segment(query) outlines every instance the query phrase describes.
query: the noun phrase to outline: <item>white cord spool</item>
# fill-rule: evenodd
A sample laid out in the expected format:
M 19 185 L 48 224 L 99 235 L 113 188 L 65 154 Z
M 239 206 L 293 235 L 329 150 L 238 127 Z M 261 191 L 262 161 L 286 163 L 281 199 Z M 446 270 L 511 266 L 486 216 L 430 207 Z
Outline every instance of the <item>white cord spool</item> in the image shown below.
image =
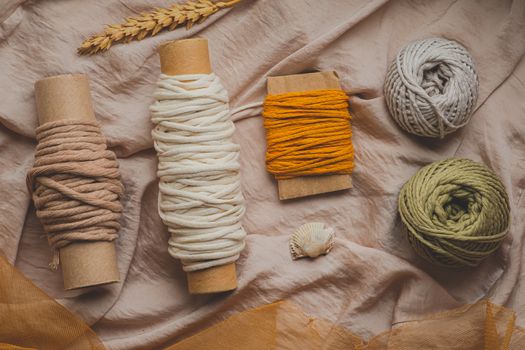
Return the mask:
M 227 93 L 217 77 L 213 73 L 171 76 L 162 74 L 155 95 L 156 102 L 151 106 L 152 121 L 156 126 L 152 133 L 159 160 L 158 172 L 159 180 L 159 213 L 170 232 L 169 251 L 172 256 L 181 260 L 185 271 L 195 271 L 235 262 L 245 245 L 244 240 L 246 234 L 241 224 L 241 220 L 245 209 L 240 183 L 239 146 L 231 140 L 235 129 L 230 117 Z

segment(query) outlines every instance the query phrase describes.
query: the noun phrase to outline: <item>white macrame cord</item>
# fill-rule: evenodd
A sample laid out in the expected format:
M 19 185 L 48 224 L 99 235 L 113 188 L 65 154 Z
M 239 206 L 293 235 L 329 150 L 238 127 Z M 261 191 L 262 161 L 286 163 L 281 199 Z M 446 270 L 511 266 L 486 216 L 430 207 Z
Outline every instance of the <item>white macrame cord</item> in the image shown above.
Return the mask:
M 161 74 L 154 97 L 156 101 L 150 108 L 152 121 L 155 125 L 152 135 L 158 156 L 159 197 L 158 202 L 160 216 L 171 234 L 169 241 L 169 253 L 175 258 L 181 259 L 185 271 L 194 271 L 235 262 L 245 245 L 244 240 L 246 234 L 241 224 L 241 220 L 245 210 L 244 200 L 241 190 L 238 158 L 240 147 L 231 140 L 235 129 L 231 120 L 227 94 L 218 77 L 213 74 L 198 74 L 171 76 Z
M 474 64 L 473 58 L 465 48 L 457 42 L 441 38 L 431 38 L 413 42 L 404 47 L 398 54 L 390 66 L 387 73 L 384 86 L 385 101 L 393 118 L 404 130 L 420 136 L 444 138 L 448 134 L 466 125 L 474 112 L 478 97 L 478 79 Z

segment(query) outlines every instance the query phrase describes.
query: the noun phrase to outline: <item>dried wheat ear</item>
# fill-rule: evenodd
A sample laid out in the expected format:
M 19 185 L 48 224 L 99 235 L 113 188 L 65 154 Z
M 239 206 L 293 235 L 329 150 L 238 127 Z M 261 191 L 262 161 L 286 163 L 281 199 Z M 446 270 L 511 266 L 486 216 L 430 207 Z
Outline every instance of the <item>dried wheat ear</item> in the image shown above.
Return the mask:
M 89 38 L 84 41 L 77 51 L 80 55 L 93 54 L 108 50 L 112 44 L 121 42 L 127 43 L 133 40 L 141 40 L 148 36 L 154 36 L 162 30 L 173 30 L 180 25 L 185 24 L 187 29 L 191 28 L 195 23 L 201 23 L 213 14 L 223 8 L 231 7 L 242 0 L 233 0 L 226 2 L 213 2 L 209 0 L 197 0 L 179 4 L 175 4 L 168 8 L 157 8 L 148 13 L 143 13 L 137 17 L 127 18 L 125 22 L 121 24 L 107 26 L 103 32 Z

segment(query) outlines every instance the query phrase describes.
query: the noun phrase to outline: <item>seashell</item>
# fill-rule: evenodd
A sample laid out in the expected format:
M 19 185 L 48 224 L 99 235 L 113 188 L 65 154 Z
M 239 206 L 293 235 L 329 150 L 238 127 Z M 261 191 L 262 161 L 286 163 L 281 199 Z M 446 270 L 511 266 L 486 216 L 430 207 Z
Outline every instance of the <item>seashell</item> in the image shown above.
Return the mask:
M 290 238 L 289 247 L 290 245 L 290 252 L 293 260 L 303 257 L 308 257 L 315 258 L 321 255 L 326 254 L 332 249 L 335 238 L 335 233 L 333 229 L 319 222 L 305 224 L 299 227 L 295 233 Z

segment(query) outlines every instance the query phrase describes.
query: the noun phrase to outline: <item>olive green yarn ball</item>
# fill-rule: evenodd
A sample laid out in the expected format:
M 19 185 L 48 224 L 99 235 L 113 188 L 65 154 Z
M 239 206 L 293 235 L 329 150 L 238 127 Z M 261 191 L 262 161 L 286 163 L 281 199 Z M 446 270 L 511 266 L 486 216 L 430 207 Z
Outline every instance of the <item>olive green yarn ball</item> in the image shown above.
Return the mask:
M 399 211 L 401 218 L 407 229 L 408 241 L 419 255 L 432 263 L 447 267 L 476 266 L 485 258 L 498 249 L 508 230 L 510 215 L 509 199 L 502 182 L 494 172 L 482 164 L 466 159 L 453 158 L 430 164 L 422 168 L 402 187 L 398 200 Z

